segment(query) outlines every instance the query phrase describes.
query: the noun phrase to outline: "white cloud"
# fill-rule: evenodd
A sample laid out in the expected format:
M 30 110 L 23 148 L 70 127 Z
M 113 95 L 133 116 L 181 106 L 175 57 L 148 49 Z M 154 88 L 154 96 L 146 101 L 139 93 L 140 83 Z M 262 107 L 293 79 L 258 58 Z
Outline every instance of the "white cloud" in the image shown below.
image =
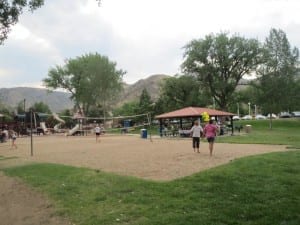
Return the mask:
M 47 74 L 48 69 L 56 64 L 62 64 L 65 58 L 73 58 L 91 52 L 98 52 L 117 62 L 118 67 L 128 71 L 123 80 L 131 83 L 155 73 L 166 73 L 172 75 L 179 72 L 183 51 L 182 47 L 192 39 L 201 38 L 212 32 L 217 33 L 221 31 L 227 31 L 249 37 L 253 37 L 263 41 L 272 27 L 283 29 L 287 34 L 292 46 L 300 47 L 300 39 L 298 31 L 300 27 L 300 2 L 296 0 L 209 0 L 150 0 L 101 0 L 101 7 L 98 7 L 96 0 L 71 0 L 65 1 L 54 0 L 46 1 L 44 6 L 33 13 L 25 13 L 20 19 L 19 24 L 15 26 L 8 39 L 1 48 L 0 55 L 0 68 L 18 71 L 17 76 L 8 78 L 8 75 L 0 75 L 0 87 L 6 85 L 4 79 L 9 80 L 17 85 L 39 83 Z
M 22 40 L 27 39 L 30 35 L 30 31 L 25 27 L 20 24 L 16 24 L 13 28 L 11 32 L 10 38 L 18 40 Z

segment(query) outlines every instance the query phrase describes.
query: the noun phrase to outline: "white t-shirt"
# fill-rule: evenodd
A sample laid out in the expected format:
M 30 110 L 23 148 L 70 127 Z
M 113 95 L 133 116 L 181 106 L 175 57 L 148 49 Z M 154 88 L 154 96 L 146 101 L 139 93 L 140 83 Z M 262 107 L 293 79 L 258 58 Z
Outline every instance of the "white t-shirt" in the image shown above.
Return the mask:
M 95 133 L 100 133 L 101 130 L 99 126 L 95 127 Z
M 203 133 L 203 128 L 199 125 L 196 126 L 195 124 L 191 129 L 190 132 L 192 133 L 192 137 L 200 137 L 201 133 L 202 131 Z

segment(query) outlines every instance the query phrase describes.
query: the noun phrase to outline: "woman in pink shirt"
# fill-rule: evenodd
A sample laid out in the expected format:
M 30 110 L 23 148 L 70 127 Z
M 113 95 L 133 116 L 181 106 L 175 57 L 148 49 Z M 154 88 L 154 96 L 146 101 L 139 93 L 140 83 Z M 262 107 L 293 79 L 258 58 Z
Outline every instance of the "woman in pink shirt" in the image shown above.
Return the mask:
M 217 126 L 213 124 L 213 120 L 209 120 L 209 124 L 207 124 L 204 128 L 204 134 L 207 139 L 207 140 L 209 144 L 210 156 L 212 156 L 213 148 L 214 143 L 216 135 L 217 135 L 218 128 Z

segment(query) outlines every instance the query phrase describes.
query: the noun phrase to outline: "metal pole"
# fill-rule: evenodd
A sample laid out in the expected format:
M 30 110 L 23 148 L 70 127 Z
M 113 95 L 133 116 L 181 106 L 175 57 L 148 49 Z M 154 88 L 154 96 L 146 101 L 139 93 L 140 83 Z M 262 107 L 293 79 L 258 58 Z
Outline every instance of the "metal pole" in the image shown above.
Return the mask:
M 249 114 L 251 117 L 251 104 L 252 103 L 248 102 L 249 110 Z
M 151 129 L 151 120 L 149 114 L 150 113 L 147 113 L 147 117 L 149 129 L 149 137 L 151 142 L 153 142 L 150 129 Z
M 31 156 L 33 156 L 33 111 L 31 108 L 30 113 L 30 120 L 31 134 Z
M 24 130 L 28 129 L 26 127 L 27 120 L 26 122 L 26 106 L 25 108 L 26 104 L 26 99 L 24 99 L 24 115 L 23 128 Z

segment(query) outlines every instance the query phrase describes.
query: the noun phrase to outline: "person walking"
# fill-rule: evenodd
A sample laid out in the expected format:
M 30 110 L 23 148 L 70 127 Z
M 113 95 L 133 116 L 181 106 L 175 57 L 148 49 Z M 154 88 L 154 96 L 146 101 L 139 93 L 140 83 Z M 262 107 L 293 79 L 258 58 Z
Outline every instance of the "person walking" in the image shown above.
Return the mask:
M 219 127 L 214 124 L 213 125 L 213 120 L 210 119 L 208 124 L 205 125 L 204 130 L 204 134 L 207 139 L 207 140 L 209 144 L 210 157 L 211 156 L 212 156 L 214 144 L 216 135 L 217 135 L 218 128 Z
M 100 143 L 100 137 L 101 129 L 98 124 L 97 124 L 95 128 L 96 140 L 96 142 L 98 142 L 98 138 Z
M 194 123 L 194 124 L 190 131 L 192 138 L 192 145 L 195 153 L 197 149 L 198 154 L 199 152 L 200 154 L 199 146 L 200 148 L 200 140 L 201 134 L 203 131 L 203 129 L 197 120 Z
M 16 140 L 17 136 L 15 132 L 13 130 L 12 134 L 11 139 L 12 137 L 12 141 L 11 150 L 14 146 L 15 149 L 17 149 Z

